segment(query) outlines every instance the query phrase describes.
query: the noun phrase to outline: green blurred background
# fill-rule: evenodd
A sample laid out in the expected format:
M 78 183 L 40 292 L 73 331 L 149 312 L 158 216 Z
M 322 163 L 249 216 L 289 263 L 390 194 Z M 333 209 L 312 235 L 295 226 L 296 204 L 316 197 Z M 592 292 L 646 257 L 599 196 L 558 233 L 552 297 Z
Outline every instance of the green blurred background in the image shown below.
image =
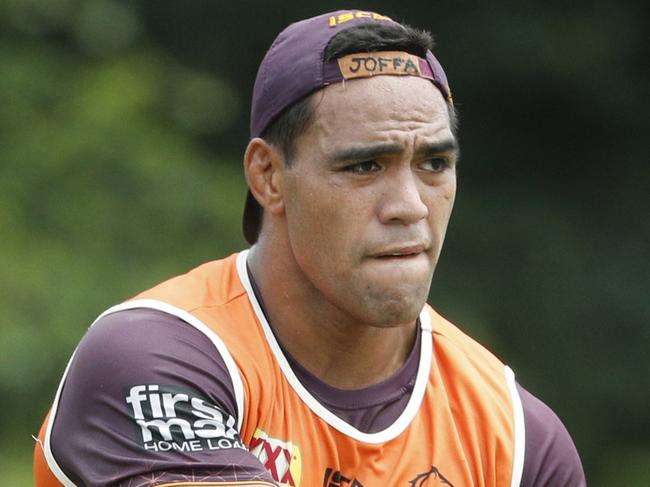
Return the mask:
M 514 368 L 521 382 L 557 410 L 575 439 L 591 486 L 650 486 L 650 211 L 648 35 L 646 2 L 576 1 L 441 2 L 402 0 L 368 2 L 240 1 L 0 0 L 0 408 L 0 469 L 5 486 L 31 485 L 32 439 L 50 403 L 67 360 L 89 323 L 105 308 L 169 276 L 244 247 L 239 221 L 245 193 L 240 161 L 246 143 L 250 93 L 258 63 L 277 32 L 289 22 L 331 9 L 353 6 L 378 11 L 432 31 L 437 36 L 437 54 L 447 71 L 461 115 L 462 156 L 457 204 L 430 300 L 441 312 L 487 345 Z

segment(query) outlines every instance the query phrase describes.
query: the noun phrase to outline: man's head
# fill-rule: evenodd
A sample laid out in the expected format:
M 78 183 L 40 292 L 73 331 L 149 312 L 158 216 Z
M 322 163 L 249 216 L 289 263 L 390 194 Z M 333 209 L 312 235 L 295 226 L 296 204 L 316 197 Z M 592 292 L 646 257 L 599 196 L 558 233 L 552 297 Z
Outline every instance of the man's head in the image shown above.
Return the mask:
M 425 301 L 456 193 L 455 165 L 457 154 L 451 98 L 443 70 L 430 52 L 431 36 L 396 24 L 386 17 L 366 12 L 350 11 L 329 14 L 292 25 L 277 38 L 261 65 L 254 92 L 251 125 L 252 137 L 244 158 L 250 193 L 243 224 L 248 241 L 254 242 L 271 243 L 272 253 L 285 259 L 300 275 L 306 285 L 347 314 L 378 325 L 414 320 Z M 262 225 L 260 207 L 264 208 L 264 221 Z
M 264 58 L 259 68 L 253 95 L 250 129 L 252 137 L 260 137 L 283 151 L 286 161 L 290 164 L 293 159 L 293 140 L 306 129 L 313 116 L 313 93 L 330 84 L 345 81 L 337 62 L 338 58 L 351 54 L 384 51 L 397 51 L 414 55 L 427 61 L 422 67 L 427 73 L 446 99 L 452 128 L 456 132 L 457 119 L 445 73 L 431 52 L 433 41 L 430 33 L 397 23 L 378 13 L 355 10 L 343 10 L 321 15 L 292 24 L 279 34 Z M 261 229 L 263 210 L 249 192 L 244 212 L 243 229 L 245 238 L 251 245 L 256 242 Z M 376 72 L 386 71 L 385 67 L 374 65 Z M 373 67 L 371 59 L 363 64 Z

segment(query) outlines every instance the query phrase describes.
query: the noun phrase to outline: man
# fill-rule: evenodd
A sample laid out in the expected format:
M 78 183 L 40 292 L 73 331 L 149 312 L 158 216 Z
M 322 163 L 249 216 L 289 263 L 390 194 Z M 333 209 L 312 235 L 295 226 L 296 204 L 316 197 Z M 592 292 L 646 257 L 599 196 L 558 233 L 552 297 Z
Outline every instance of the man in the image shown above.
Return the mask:
M 253 96 L 250 140 L 243 160 L 249 191 L 244 217 L 244 233 L 252 249 L 203 266 L 165 282 L 102 314 L 84 337 L 67 368 L 36 447 L 37 486 L 201 486 L 270 485 L 342 487 L 451 485 L 456 486 L 585 486 L 583 471 L 570 437 L 554 413 L 517 384 L 509 368 L 425 304 L 455 198 L 458 148 L 452 99 L 444 72 L 431 52 L 431 37 L 372 12 L 352 10 L 329 13 L 291 25 L 278 36 L 260 65 Z

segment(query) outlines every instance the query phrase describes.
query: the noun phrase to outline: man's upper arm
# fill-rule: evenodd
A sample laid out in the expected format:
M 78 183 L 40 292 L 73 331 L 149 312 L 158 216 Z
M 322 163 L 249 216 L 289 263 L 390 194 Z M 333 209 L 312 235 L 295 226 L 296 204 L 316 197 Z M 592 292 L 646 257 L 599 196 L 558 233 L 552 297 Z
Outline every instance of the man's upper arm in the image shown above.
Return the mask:
M 61 471 L 76 485 L 95 486 L 162 485 L 173 482 L 213 482 L 260 481 L 260 485 L 275 485 L 259 461 L 248 452 L 237 431 L 237 406 L 231 379 L 222 358 L 209 339 L 196 329 L 173 316 L 150 309 L 134 309 L 107 315 L 95 324 L 81 341 L 67 375 L 55 413 L 50 443 L 53 456 Z
M 556 414 L 542 402 L 519 385 L 517 385 L 523 408 L 526 434 L 526 446 L 523 473 L 521 487 L 586 487 L 586 482 L 580 459 L 574 444 L 568 432 Z

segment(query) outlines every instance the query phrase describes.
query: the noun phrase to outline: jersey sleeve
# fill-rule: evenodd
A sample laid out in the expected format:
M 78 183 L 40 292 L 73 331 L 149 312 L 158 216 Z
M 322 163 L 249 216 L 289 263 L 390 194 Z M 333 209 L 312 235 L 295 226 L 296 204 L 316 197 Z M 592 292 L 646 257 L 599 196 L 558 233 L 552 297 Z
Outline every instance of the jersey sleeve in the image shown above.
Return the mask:
M 67 373 L 58 403 L 52 408 L 53 422 L 49 443 L 55 468 L 76 485 L 93 486 L 161 485 L 182 481 L 195 483 L 225 481 L 258 481 L 260 485 L 275 485 L 261 463 L 249 453 L 237 430 L 237 406 L 231 378 L 223 359 L 208 337 L 177 317 L 152 309 L 133 309 L 106 315 L 90 328 L 80 343 Z
M 517 388 L 522 402 L 526 435 L 526 444 L 521 487 L 586 487 L 586 480 L 580 459 L 575 446 L 567 430 L 558 417 L 548 406 L 517 384 Z

